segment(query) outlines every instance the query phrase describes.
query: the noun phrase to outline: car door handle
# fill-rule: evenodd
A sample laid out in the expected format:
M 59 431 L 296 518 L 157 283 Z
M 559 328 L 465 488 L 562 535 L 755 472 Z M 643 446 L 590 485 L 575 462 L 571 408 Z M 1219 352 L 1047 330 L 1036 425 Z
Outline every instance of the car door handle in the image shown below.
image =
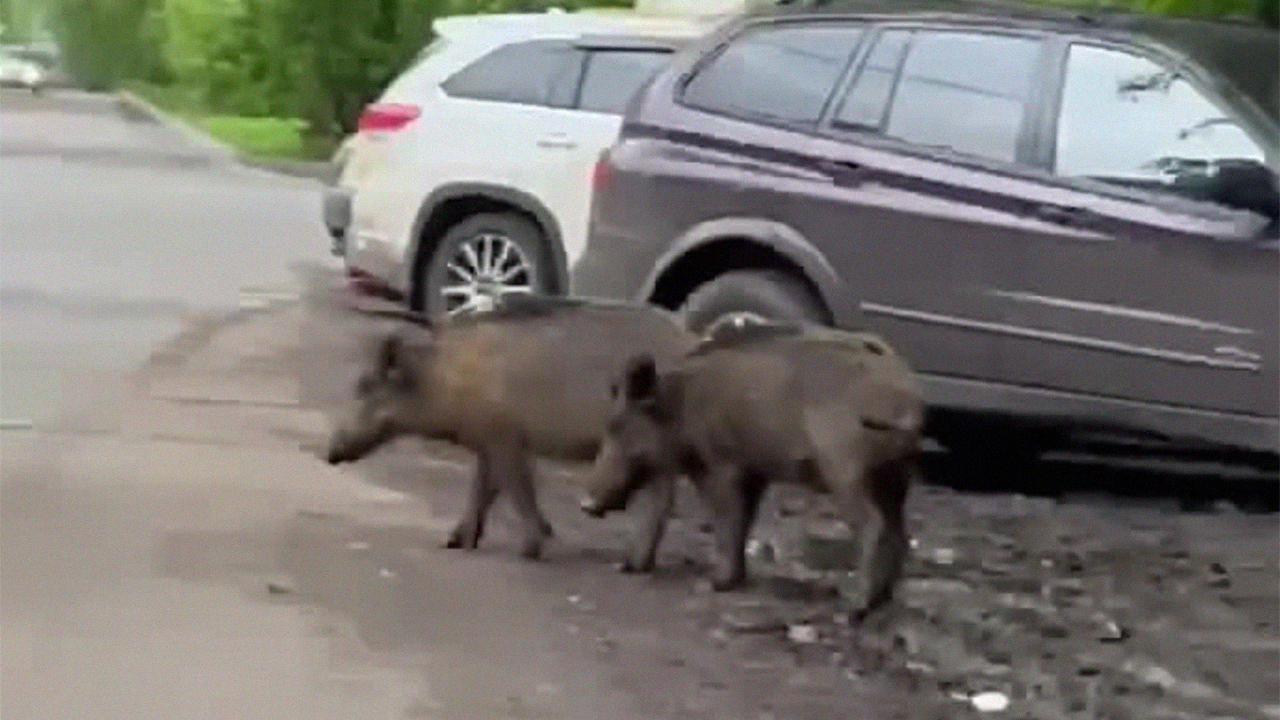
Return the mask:
M 868 173 L 867 168 L 863 165 L 850 161 L 842 161 L 823 158 L 818 160 L 817 167 L 823 173 L 829 175 L 836 184 L 844 186 L 857 186 L 864 182 Z
M 1042 203 L 1034 206 L 1033 213 L 1036 218 L 1050 222 L 1063 225 L 1074 225 L 1086 220 L 1089 214 L 1087 210 L 1081 207 L 1057 205 L 1050 203 Z
M 540 137 L 536 140 L 538 147 L 553 149 L 571 149 L 577 147 L 577 143 L 572 140 L 567 134 L 553 134 Z

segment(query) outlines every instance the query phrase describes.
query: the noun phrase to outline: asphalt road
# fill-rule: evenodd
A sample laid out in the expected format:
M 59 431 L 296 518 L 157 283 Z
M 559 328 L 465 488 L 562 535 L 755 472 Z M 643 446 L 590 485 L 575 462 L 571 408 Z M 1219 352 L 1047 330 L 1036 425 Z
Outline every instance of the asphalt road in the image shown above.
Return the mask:
M 329 645 L 301 612 L 245 597 L 225 582 L 179 580 L 195 567 L 225 568 L 257 555 L 268 568 L 275 546 L 265 540 L 294 510 L 275 493 L 233 482 L 239 464 L 264 463 L 181 444 L 129 443 L 65 426 L 69 415 L 115 423 L 113 404 L 127 394 L 126 377 L 146 361 L 153 346 L 198 318 L 223 314 L 265 294 L 294 292 L 291 262 L 325 256 L 315 186 L 212 163 L 161 126 L 125 120 L 110 97 L 55 92 L 39 99 L 7 93 L 0 97 L 0 399 L 0 496 L 0 658 L 3 662 L 0 716 L 7 718 L 184 718 L 387 717 L 388 682 L 364 666 L 336 666 Z M 318 683 L 332 667 L 363 676 L 367 694 Z M 211 546 L 194 528 L 216 528 L 241 539 L 237 549 Z M 275 462 L 297 457 L 296 446 Z
M 66 403 L 67 378 L 114 372 L 140 363 L 154 343 L 174 333 L 191 315 L 235 308 L 251 294 L 291 291 L 293 262 L 326 258 L 315 185 L 242 169 L 211 165 L 204 155 L 162 126 L 125 120 L 111 97 L 72 93 L 34 98 L 17 91 L 0 96 L 0 231 L 0 417 L 8 428 L 43 419 Z

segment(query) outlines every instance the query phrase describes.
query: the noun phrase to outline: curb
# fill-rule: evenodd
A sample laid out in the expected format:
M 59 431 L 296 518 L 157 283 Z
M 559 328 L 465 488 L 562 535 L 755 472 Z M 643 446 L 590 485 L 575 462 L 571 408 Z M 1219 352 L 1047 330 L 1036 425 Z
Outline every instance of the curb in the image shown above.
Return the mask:
M 150 102 L 127 90 L 121 90 L 116 93 L 117 103 L 122 113 L 128 117 L 165 126 L 177 132 L 189 142 L 206 151 L 215 159 L 233 163 L 237 158 L 237 152 L 230 146 L 217 140 L 184 120 L 162 110 Z
M 317 180 L 326 183 L 331 184 L 337 180 L 339 173 L 339 167 L 334 163 L 327 161 L 310 161 L 264 158 L 235 152 L 235 159 L 242 165 L 277 174 Z
M 162 125 L 170 128 L 207 153 L 215 160 L 277 174 L 316 180 L 328 183 L 336 182 L 339 172 L 338 164 L 329 161 L 308 161 L 266 158 L 253 156 L 242 152 L 210 135 L 187 121 L 161 109 L 145 99 L 128 90 L 120 90 L 116 92 L 117 105 L 123 114 L 130 118 Z

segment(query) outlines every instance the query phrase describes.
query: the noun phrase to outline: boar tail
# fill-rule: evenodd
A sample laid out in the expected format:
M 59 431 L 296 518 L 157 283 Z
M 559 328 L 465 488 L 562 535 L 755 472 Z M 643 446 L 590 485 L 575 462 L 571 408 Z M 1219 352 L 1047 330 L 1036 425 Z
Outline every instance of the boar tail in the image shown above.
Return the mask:
M 913 409 L 899 410 L 894 419 L 889 421 L 874 417 L 866 416 L 860 417 L 861 425 L 866 428 L 879 431 L 909 434 L 918 432 L 922 423 L 918 412 Z
M 863 417 L 860 422 L 864 427 L 875 430 L 889 432 L 907 432 L 913 428 L 903 423 L 892 423 L 873 418 Z

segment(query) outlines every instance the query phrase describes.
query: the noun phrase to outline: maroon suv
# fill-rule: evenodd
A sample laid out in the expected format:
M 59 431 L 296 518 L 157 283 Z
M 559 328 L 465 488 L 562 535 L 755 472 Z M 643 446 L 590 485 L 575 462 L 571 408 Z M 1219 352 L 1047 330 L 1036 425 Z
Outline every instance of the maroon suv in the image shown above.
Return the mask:
M 997 436 L 1003 448 L 1042 449 L 1064 429 L 1083 427 L 1274 454 L 1280 441 L 1278 373 L 1280 285 L 1277 244 L 1280 33 L 1236 22 L 1072 12 L 941 0 L 870 0 L 791 5 L 741 17 L 679 55 L 631 100 L 620 137 L 598 164 L 587 250 L 573 271 L 577 294 L 644 300 L 682 311 L 696 330 L 727 319 L 788 319 L 875 330 L 890 339 L 924 375 L 935 437 L 944 443 L 989 438 L 993 423 L 1023 436 Z

